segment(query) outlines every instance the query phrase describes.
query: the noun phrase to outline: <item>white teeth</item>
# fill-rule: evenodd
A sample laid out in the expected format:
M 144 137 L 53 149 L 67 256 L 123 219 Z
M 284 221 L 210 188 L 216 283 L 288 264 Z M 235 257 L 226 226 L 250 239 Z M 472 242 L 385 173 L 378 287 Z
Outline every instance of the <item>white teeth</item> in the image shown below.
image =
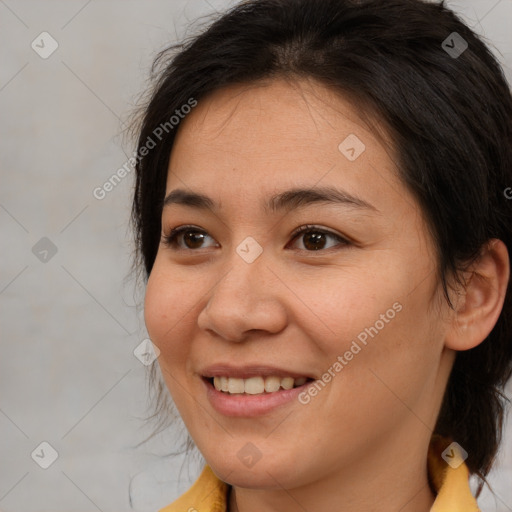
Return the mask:
M 261 377 L 252 377 L 245 380 L 244 385 L 245 393 L 250 394 L 256 394 L 263 393 L 265 389 L 264 384 L 264 379 Z
M 230 394 L 239 393 L 244 393 L 244 379 L 238 378 L 228 378 L 228 391 Z
M 242 394 L 244 393 L 254 395 L 259 394 L 276 392 L 280 389 L 288 390 L 306 383 L 307 379 L 303 377 L 295 379 L 291 377 L 286 377 L 282 378 L 275 376 L 266 376 L 268 377 L 257 376 L 246 379 L 226 377 L 213 377 L 213 384 L 216 390 L 232 394 Z
M 294 379 L 290 377 L 286 377 L 281 380 L 281 387 L 286 390 L 291 389 L 293 388 L 294 384 Z
M 279 377 L 273 376 L 269 376 L 265 378 L 265 391 L 268 392 L 274 392 L 278 391 L 281 385 L 281 380 Z
M 228 392 L 228 381 L 227 377 L 214 377 L 214 387 L 218 390 L 225 391 L 223 392 Z

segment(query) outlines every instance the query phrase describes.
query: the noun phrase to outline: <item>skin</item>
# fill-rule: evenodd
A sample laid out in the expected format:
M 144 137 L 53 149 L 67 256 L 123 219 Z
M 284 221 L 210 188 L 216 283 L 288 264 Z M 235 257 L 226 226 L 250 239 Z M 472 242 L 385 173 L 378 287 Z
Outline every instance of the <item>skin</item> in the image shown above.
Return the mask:
M 509 276 L 508 257 L 504 243 L 496 241 L 469 273 L 469 287 L 453 297 L 457 311 L 451 311 L 443 298 L 437 275 L 435 252 L 419 206 L 397 176 L 393 152 L 359 117 L 357 107 L 313 80 L 290 82 L 280 79 L 256 84 L 229 86 L 202 100 L 180 125 L 170 160 L 166 194 L 179 187 L 203 193 L 220 203 L 219 210 L 202 210 L 175 204 L 164 207 L 162 215 L 163 235 L 178 226 L 191 224 L 209 235 L 191 249 L 180 236 L 177 249 L 161 243 L 147 286 L 144 318 L 151 338 L 160 351 L 159 362 L 166 384 L 193 440 L 217 476 L 234 487 L 229 500 L 230 509 L 243 512 L 308 510 L 348 512 L 375 511 L 428 512 L 435 498 L 427 484 L 426 453 L 456 351 L 478 345 L 492 329 L 500 313 Z M 295 401 L 256 418 L 234 418 L 220 415 L 208 402 L 199 373 L 207 365 L 219 362 L 276 365 L 320 379 L 365 328 L 370 327 L 397 301 L 403 308 L 306 406 Z M 293 187 L 312 188 L 329 185 L 342 189 L 372 204 L 375 210 L 316 203 L 289 212 L 265 213 L 261 203 L 273 194 Z M 308 223 L 353 241 L 349 246 L 326 235 L 323 249 L 314 251 L 304 235 L 292 238 L 293 229 Z M 349 161 L 337 147 L 350 134 L 356 134 L 367 148 L 355 161 Z M 235 250 L 248 235 L 256 240 L 264 251 L 253 263 L 247 263 Z M 236 454 L 249 441 L 261 452 L 261 459 L 249 469 Z

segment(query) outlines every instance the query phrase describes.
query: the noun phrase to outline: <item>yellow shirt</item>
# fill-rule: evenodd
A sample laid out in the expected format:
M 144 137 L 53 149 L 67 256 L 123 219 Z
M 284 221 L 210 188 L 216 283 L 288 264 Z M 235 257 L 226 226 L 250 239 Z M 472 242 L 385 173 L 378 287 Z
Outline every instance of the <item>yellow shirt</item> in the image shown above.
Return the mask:
M 471 492 L 469 485 L 469 472 L 467 466 L 462 462 L 456 467 L 450 466 L 441 456 L 442 451 L 447 447 L 448 443 L 437 436 L 434 436 L 429 447 L 428 460 L 428 473 L 433 487 L 437 494 L 435 501 L 429 512 L 480 512 L 476 501 Z M 192 487 L 177 500 L 158 512 L 226 512 L 229 486 L 215 475 L 207 464 Z

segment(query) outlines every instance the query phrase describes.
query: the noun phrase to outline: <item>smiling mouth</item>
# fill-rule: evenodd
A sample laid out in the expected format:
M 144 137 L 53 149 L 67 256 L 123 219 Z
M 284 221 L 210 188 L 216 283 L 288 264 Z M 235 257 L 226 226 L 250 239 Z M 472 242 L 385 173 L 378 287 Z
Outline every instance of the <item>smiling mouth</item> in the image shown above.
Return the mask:
M 303 386 L 314 380 L 306 377 L 292 378 L 294 377 L 262 376 L 256 376 L 244 379 L 224 376 L 217 376 L 203 379 L 218 391 L 226 394 L 235 395 L 249 395 L 270 394 Z

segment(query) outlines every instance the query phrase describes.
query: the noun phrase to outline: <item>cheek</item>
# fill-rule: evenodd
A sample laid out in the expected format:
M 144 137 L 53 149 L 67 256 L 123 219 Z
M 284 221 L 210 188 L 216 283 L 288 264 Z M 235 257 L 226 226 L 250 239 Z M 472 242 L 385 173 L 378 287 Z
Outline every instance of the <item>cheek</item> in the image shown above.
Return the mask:
M 397 386 L 403 386 L 407 393 L 407 383 L 431 377 L 430 373 L 442 349 L 442 337 L 436 316 L 429 311 L 433 282 L 428 270 L 418 272 L 413 265 L 399 265 L 395 262 L 383 272 L 382 265 L 373 272 L 371 265 L 359 272 L 345 273 L 339 280 L 333 279 L 311 296 L 311 301 L 315 303 L 316 316 L 328 327 L 329 335 L 316 337 L 324 353 L 328 355 L 330 369 L 342 355 L 343 360 L 332 371 L 339 375 L 351 375 L 349 386 L 368 387 L 364 382 L 379 380 L 374 375 L 363 370 L 373 369 L 376 373 L 381 372 Z M 342 287 L 333 283 L 343 283 Z
M 183 298 L 191 295 L 185 293 L 183 288 L 175 279 L 171 279 L 168 273 L 161 272 L 156 261 L 147 283 L 144 305 L 144 315 L 146 327 L 151 340 L 159 349 L 163 357 L 159 362 L 180 359 L 186 353 L 187 347 L 185 343 L 173 343 L 173 340 L 183 340 L 190 320 L 187 316 L 190 307 Z
M 166 312 L 168 309 L 167 301 L 165 296 L 162 292 L 162 288 L 158 284 L 158 273 L 154 267 L 147 282 L 144 304 L 144 317 L 147 330 L 152 342 L 156 344 L 161 351 L 160 340 L 163 327 L 167 321 L 167 317 Z
M 186 407 L 182 401 L 186 401 L 187 395 L 183 396 L 183 384 L 187 378 L 187 370 L 190 357 L 190 344 L 185 341 L 191 338 L 191 320 L 190 315 L 191 305 L 183 297 L 194 298 L 185 292 L 185 288 L 176 281 L 175 276 L 171 279 L 168 272 L 161 271 L 156 261 L 147 284 L 144 305 L 144 315 L 146 327 L 150 338 L 160 351 L 158 362 L 163 378 L 175 404 L 182 414 Z
M 390 325 L 395 322 L 400 315 L 393 306 L 400 294 L 397 289 L 375 278 L 368 269 L 354 269 L 350 271 L 345 271 L 331 275 L 328 279 L 324 279 L 320 287 L 317 282 L 308 283 L 314 287 L 309 287 L 310 292 L 307 296 L 307 282 L 304 286 L 302 295 L 306 297 L 308 305 L 315 314 L 309 316 L 322 322 L 324 334 L 324 343 L 328 343 L 329 347 L 324 347 L 330 352 L 340 353 L 340 351 L 348 350 L 352 341 L 359 335 L 364 344 L 365 336 L 370 339 L 367 330 L 371 328 L 377 323 L 378 332 L 388 330 Z M 322 337 L 319 332 L 315 338 L 320 341 Z M 385 323 L 380 319 L 383 314 Z M 301 295 L 300 288 L 296 295 Z

